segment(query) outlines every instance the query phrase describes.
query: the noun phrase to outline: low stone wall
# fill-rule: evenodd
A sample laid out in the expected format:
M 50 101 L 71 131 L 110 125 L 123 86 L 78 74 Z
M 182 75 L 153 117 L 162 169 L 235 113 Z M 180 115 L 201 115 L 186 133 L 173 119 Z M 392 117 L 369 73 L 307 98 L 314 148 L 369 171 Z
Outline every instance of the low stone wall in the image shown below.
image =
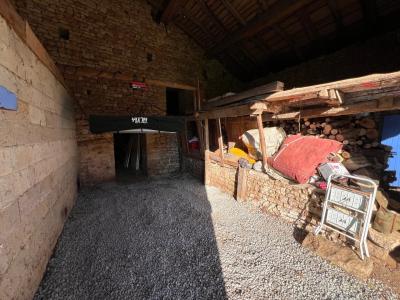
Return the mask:
M 182 171 L 189 174 L 198 179 L 202 181 L 204 180 L 204 161 L 201 159 L 191 157 L 187 156 L 184 155 L 182 159 Z
M 223 166 L 211 161 L 208 166 L 209 174 L 209 183 L 241 201 L 246 201 L 251 202 L 263 212 L 281 217 L 287 221 L 293 223 L 304 228 L 309 224 L 316 224 L 321 213 L 321 204 L 325 196 L 325 192 L 310 185 L 291 184 L 288 180 L 277 180 L 264 173 L 246 169 L 241 169 L 228 165 Z

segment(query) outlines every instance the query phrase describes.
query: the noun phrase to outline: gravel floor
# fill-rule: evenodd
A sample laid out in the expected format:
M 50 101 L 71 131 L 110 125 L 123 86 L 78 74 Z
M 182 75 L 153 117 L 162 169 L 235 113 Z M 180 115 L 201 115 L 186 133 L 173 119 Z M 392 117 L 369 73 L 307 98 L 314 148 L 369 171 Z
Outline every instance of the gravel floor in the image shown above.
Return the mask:
M 214 299 L 397 299 L 384 285 L 374 281 L 363 283 L 334 267 L 300 246 L 293 238 L 293 228 L 275 218 L 264 215 L 239 203 L 213 188 L 205 188 L 197 180 L 177 178 L 123 185 L 112 183 L 83 190 L 59 240 L 55 253 L 49 263 L 47 272 L 34 299 Z

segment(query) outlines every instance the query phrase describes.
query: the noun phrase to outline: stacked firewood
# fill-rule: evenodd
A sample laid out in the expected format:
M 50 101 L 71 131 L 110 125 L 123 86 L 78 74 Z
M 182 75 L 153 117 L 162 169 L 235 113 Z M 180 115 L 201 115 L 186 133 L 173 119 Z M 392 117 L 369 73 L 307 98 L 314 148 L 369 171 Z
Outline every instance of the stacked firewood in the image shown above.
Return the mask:
M 269 122 L 266 126 L 281 126 L 288 135 L 299 134 L 334 140 L 343 143 L 343 151 L 340 153 L 344 160 L 343 163 L 349 171 L 354 174 L 363 175 L 385 182 L 390 181 L 390 178 L 385 178 L 384 171 L 387 163 L 387 159 L 390 154 L 390 148 L 380 143 L 380 139 L 379 128 L 380 118 L 379 114 L 370 114 L 366 115 L 346 116 L 338 117 L 292 120 Z

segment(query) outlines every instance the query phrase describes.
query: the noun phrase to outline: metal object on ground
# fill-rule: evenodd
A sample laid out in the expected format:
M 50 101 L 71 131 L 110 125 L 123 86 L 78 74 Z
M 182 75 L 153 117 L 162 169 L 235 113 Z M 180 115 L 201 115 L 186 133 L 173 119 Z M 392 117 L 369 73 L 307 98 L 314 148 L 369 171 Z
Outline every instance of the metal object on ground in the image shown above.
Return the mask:
M 324 227 L 339 233 L 356 242 L 359 242 L 360 248 L 361 259 L 364 259 L 364 255 L 369 256 L 367 241 L 368 230 L 371 218 L 373 206 L 377 191 L 377 184 L 372 180 L 368 178 L 355 176 L 344 174 L 331 174 L 328 179 L 328 185 L 321 218 L 321 222 L 315 231 L 315 235 L 319 234 Z M 332 183 L 332 179 L 344 178 L 352 179 L 357 182 L 366 183 L 370 184 L 371 191 L 367 192 L 357 190 L 349 187 L 343 186 L 339 183 Z

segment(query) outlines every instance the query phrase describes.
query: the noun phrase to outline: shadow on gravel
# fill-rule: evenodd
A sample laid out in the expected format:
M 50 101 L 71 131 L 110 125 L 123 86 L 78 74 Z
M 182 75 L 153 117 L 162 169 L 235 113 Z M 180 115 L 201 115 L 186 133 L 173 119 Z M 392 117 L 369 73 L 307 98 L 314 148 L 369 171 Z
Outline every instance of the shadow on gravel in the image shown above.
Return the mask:
M 211 209 L 204 186 L 194 179 L 177 179 L 149 181 L 121 185 L 110 183 L 88 188 L 82 190 L 60 237 L 53 256 L 49 262 L 46 273 L 34 299 L 197 299 L 227 299 L 225 287 L 211 215 Z

